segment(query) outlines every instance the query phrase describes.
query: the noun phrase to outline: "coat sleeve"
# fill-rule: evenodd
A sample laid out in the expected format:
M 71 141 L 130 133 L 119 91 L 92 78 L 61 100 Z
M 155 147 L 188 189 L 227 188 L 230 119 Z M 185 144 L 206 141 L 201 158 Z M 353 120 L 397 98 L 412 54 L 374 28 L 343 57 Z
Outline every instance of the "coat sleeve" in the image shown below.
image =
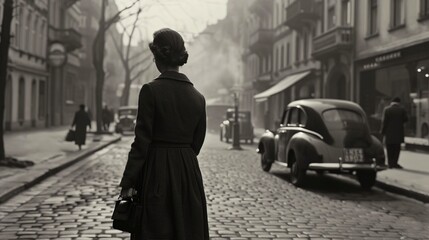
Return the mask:
M 72 123 L 71 127 L 72 126 L 73 128 L 76 124 L 77 113 L 75 113 Z
M 135 128 L 135 136 L 134 141 L 131 145 L 131 149 L 129 153 L 127 162 L 120 185 L 120 186 L 124 188 L 128 188 L 135 187 L 140 174 L 147 157 L 148 149 L 150 144 L 152 140 L 152 134 L 154 118 L 155 99 L 148 84 L 144 84 L 142 88 L 139 95 L 137 120 Z
M 204 141 L 206 133 L 206 112 L 205 99 L 204 101 L 204 106 L 203 113 L 200 118 L 196 128 L 194 132 L 193 139 L 192 148 L 194 151 L 196 155 L 198 155 L 200 151 Z
M 403 121 L 404 123 L 408 121 L 408 117 L 407 112 L 404 108 L 403 111 Z
M 386 124 L 388 119 L 386 117 L 386 108 L 384 108 L 381 121 L 381 126 L 380 133 L 383 135 L 385 135 L 386 131 Z

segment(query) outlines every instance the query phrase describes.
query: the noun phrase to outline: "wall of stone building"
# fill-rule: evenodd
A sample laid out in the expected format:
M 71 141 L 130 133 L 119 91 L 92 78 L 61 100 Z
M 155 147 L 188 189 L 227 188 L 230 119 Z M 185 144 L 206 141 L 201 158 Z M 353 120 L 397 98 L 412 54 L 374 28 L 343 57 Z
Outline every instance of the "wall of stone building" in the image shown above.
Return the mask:
M 47 16 L 44 11 L 47 9 L 47 2 L 44 0 L 37 2 L 17 1 L 18 5 L 15 9 L 14 17 L 12 21 L 11 32 L 12 36 L 9 54 L 8 76 L 6 90 L 6 99 L 4 124 L 6 131 L 14 130 L 18 130 L 45 126 L 47 106 L 47 65 L 46 61 L 47 29 Z M 40 86 L 45 86 L 45 89 L 40 89 Z M 0 4 L 4 4 L 2 0 Z M 42 108 L 39 104 L 43 104 Z
M 419 21 L 420 5 L 422 1 L 417 1 L 403 0 L 404 13 L 403 22 L 403 27 L 393 30 L 391 28 L 391 5 L 392 1 L 378 1 L 378 34 L 372 37 L 368 36 L 368 26 L 369 22 L 368 11 L 369 8 L 368 1 L 356 1 L 356 20 L 359 24 L 356 25 L 356 47 L 357 59 L 361 59 L 375 54 L 379 54 L 394 49 L 402 48 L 413 44 L 417 44 L 426 41 L 429 37 L 429 27 L 428 20 Z

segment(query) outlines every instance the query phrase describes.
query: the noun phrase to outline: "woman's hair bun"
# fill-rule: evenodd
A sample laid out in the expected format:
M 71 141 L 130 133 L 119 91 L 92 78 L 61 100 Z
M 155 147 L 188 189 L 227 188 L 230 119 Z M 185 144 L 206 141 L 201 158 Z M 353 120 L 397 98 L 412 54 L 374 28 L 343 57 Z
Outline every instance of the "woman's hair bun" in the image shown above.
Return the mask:
M 179 33 L 170 29 L 167 28 L 156 31 L 154 34 L 154 38 L 153 42 L 148 45 L 153 54 L 156 60 L 170 66 L 183 66 L 187 61 L 189 56 L 186 50 L 183 39 Z

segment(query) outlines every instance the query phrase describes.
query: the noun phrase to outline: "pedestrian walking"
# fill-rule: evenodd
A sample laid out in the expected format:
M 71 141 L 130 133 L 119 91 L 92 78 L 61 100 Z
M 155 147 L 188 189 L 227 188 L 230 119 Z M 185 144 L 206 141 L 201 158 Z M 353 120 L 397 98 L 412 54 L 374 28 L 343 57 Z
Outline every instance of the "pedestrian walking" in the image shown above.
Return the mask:
M 122 187 L 121 196 L 127 198 L 135 188 L 142 200 L 143 212 L 139 230 L 131 234 L 131 239 L 146 239 L 209 240 L 209 235 L 206 202 L 202 177 L 197 158 L 204 141 L 206 129 L 206 122 L 205 99 L 193 86 L 192 82 L 183 74 L 179 72 L 179 67 L 187 62 L 188 54 L 185 48 L 183 39 L 176 31 L 169 29 L 162 29 L 154 33 L 154 40 L 149 45 L 154 57 L 157 68 L 161 74 L 156 79 L 142 86 L 139 96 L 137 120 L 135 131 L 135 138 L 128 156 L 128 159 L 120 185 Z
M 109 110 L 107 105 L 105 105 L 105 106 L 102 110 L 102 116 L 103 130 L 105 131 L 109 131 L 109 130 L 110 122 L 109 124 L 110 118 L 110 110 Z
M 89 115 L 85 110 L 85 105 L 81 104 L 79 107 L 79 110 L 75 113 L 72 125 L 72 129 L 75 125 L 76 126 L 75 135 L 75 144 L 78 145 L 80 151 L 82 145 L 85 145 L 87 129 L 88 126 L 91 130 L 91 123 Z
M 392 100 L 391 104 L 384 109 L 382 121 L 381 133 L 384 137 L 387 152 L 388 162 L 389 168 L 403 168 L 398 163 L 401 145 L 404 141 L 404 123 L 408 120 L 406 111 L 400 104 L 401 100 L 397 96 Z

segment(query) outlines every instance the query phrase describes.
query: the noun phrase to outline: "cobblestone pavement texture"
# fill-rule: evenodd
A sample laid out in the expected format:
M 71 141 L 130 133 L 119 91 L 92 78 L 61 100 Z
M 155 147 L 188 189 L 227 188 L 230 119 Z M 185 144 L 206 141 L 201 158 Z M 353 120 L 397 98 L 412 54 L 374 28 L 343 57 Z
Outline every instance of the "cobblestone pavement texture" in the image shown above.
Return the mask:
M 248 146 L 242 151 L 229 151 L 225 143 L 220 143 L 215 135 L 208 135 L 204 149 L 199 157 L 208 201 L 210 232 L 212 239 L 393 239 L 429 239 L 429 205 L 375 189 L 369 192 L 361 190 L 356 182 L 330 175 L 324 176 L 309 174 L 307 185 L 302 189 L 296 188 L 289 183 L 289 171 L 275 166 L 270 173 L 263 172 L 259 166 L 259 159 L 254 150 L 254 146 Z M 110 217 L 119 190 L 117 186 L 121 177 L 129 148 L 131 138 L 123 138 L 122 142 L 108 147 L 24 192 L 0 206 L 0 239 L 81 239 L 128 239 L 129 235 L 112 229 Z

